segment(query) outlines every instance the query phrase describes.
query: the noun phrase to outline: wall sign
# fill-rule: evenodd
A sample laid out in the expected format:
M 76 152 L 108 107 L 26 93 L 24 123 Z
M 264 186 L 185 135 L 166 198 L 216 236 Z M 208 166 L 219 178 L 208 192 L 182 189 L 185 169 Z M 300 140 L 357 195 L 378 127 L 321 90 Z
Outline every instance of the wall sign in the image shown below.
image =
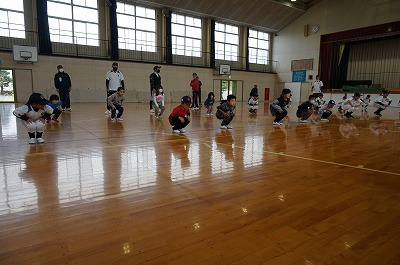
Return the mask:
M 297 71 L 293 71 L 292 74 L 292 82 L 306 82 L 306 70 L 301 70 Z
M 301 60 L 292 60 L 291 63 L 291 71 L 304 70 L 313 70 L 313 59 L 303 59 Z

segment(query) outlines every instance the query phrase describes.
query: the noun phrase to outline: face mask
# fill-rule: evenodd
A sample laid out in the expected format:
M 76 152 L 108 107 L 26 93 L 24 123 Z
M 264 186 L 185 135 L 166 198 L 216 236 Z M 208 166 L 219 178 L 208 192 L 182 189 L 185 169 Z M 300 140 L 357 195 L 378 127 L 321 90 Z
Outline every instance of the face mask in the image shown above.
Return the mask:
M 118 67 L 113 67 L 113 70 L 116 71 L 118 70 Z
M 60 73 L 64 72 L 63 68 L 60 68 L 59 71 Z
M 315 100 L 310 100 L 310 103 L 313 104 L 315 103 Z
M 160 89 L 159 91 L 160 95 L 163 91 L 164 90 Z

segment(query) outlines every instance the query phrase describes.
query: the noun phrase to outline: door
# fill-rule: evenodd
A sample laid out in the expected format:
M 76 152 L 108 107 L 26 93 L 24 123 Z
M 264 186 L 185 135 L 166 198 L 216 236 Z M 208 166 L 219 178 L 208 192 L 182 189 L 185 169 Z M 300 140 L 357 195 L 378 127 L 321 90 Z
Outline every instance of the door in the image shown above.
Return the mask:
M 223 100 L 227 100 L 227 96 L 229 95 L 233 95 L 237 96 L 237 81 L 233 80 L 221 80 L 220 88 L 221 86 L 220 95 L 220 99 Z
M 0 102 L 15 102 L 15 88 L 13 74 L 13 70 L 9 69 L 0 69 L 0 89 L 1 87 L 0 96 Z

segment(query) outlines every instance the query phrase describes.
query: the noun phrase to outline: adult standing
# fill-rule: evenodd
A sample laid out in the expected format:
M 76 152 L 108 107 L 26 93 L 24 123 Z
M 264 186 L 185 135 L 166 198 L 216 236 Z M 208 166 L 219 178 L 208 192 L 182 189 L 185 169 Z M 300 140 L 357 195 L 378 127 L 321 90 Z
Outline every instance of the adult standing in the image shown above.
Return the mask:
M 258 97 L 258 89 L 257 85 L 253 85 L 255 86 L 251 89 L 250 96 L 251 97 L 253 97 L 257 95 Z
M 62 102 L 62 110 L 64 111 L 66 110 L 71 112 L 70 101 L 71 81 L 70 77 L 69 76 L 64 70 L 62 65 L 58 65 L 57 68 L 57 72 L 54 77 L 54 84 Z
M 199 100 L 199 87 L 200 83 L 199 78 L 197 74 L 198 73 L 193 73 L 192 76 L 193 78 L 190 83 L 191 89 L 192 87 L 192 91 L 193 97 L 192 95 L 193 100 L 191 108 L 194 109 L 199 109 L 198 98 Z
M 121 87 L 125 90 L 124 81 L 124 77 L 122 73 L 118 69 L 118 63 L 113 61 L 112 66 L 112 70 L 108 71 L 106 75 L 106 86 L 107 96 L 106 100 L 107 108 L 105 114 L 110 114 L 110 110 L 111 108 L 108 104 L 108 97 L 117 92 L 118 88 Z
M 153 92 L 155 93 L 157 89 L 161 86 L 161 83 L 160 66 L 156 65 L 153 69 L 153 73 L 151 73 L 149 77 L 150 83 L 150 99 L 149 104 L 150 108 L 150 112 L 154 112 L 153 105 Z
M 319 75 L 316 75 L 316 82 L 315 80 L 312 84 L 312 90 L 313 94 L 315 97 L 319 97 L 322 92 L 323 87 L 323 83 L 320 79 Z

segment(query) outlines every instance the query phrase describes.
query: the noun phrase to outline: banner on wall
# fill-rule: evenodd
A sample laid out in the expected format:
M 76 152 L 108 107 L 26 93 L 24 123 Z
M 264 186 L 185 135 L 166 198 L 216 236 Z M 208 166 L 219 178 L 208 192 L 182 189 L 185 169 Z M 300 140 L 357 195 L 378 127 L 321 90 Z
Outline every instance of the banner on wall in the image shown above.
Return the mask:
M 292 82 L 306 82 L 306 70 L 300 70 L 298 71 L 292 71 Z

